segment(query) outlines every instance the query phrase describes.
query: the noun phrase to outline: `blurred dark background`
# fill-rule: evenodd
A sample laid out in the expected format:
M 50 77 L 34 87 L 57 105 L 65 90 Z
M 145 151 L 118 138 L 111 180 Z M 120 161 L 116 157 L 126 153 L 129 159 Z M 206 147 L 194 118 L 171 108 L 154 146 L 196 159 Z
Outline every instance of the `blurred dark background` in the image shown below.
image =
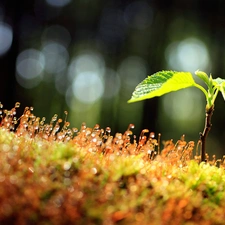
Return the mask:
M 34 106 L 34 114 L 41 117 L 45 116 L 49 121 L 55 113 L 64 118 L 64 110 L 69 112 L 68 119 L 73 127 L 80 127 L 81 123 L 85 122 L 91 127 L 98 123 L 104 128 L 110 126 L 113 132 L 124 132 L 130 123 L 135 124 L 134 133 L 138 135 L 144 127 L 156 133 L 161 132 L 163 140 L 171 139 L 178 140 L 183 133 L 187 140 L 198 140 L 199 132 L 203 130 L 205 111 L 205 100 L 202 92 L 192 88 L 169 94 L 159 98 L 150 99 L 138 103 L 126 104 L 136 85 L 149 75 L 161 70 L 168 69 L 195 72 L 198 68 L 216 77 L 225 78 L 225 1 L 186 0 L 182 1 L 176 0 L 122 0 L 118 1 L 90 0 L 23 0 L 19 1 L 5 0 L 0 0 L 0 61 L 1 75 L 0 100 L 6 109 L 11 109 L 18 100 L 21 104 L 20 111 L 26 106 Z M 216 102 L 216 109 L 212 119 L 213 125 L 212 130 L 209 135 L 207 151 L 211 154 L 216 152 L 219 157 L 225 153 L 224 141 L 225 137 L 225 103 L 220 95 Z

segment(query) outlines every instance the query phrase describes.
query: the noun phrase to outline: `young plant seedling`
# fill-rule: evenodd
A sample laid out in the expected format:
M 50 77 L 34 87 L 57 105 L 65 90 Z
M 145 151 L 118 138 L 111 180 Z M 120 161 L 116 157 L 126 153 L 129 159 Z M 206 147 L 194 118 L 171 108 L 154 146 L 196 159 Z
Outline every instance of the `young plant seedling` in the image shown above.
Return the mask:
M 211 118 L 213 114 L 214 108 L 214 103 L 217 96 L 220 91 L 225 101 L 225 79 L 217 78 L 213 79 L 211 75 L 209 76 L 204 72 L 198 70 L 194 73 L 202 80 L 203 80 L 207 87 L 207 90 L 202 86 L 194 81 L 192 74 L 189 72 L 165 71 L 161 71 L 149 76 L 145 79 L 139 84 L 138 84 L 133 93 L 131 99 L 127 102 L 130 103 L 164 95 L 164 94 L 190 87 L 195 87 L 201 90 L 204 94 L 206 98 L 206 105 L 205 112 L 206 110 L 205 124 L 204 129 L 202 133 L 200 133 L 201 151 L 201 160 L 202 162 L 206 161 L 206 139 L 212 125 L 211 122 Z

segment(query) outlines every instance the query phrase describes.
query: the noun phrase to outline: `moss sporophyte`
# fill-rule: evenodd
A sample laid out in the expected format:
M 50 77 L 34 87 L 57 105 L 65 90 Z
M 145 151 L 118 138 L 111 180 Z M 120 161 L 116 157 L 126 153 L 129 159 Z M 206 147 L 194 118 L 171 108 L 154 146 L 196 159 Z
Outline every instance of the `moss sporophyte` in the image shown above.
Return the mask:
M 97 124 L 91 128 L 82 123 L 79 129 L 70 127 L 67 117 L 67 111 L 65 111 L 65 118 L 61 119 L 55 114 L 48 123 L 45 117 L 41 118 L 33 114 L 33 107 L 26 107 L 22 115 L 16 118 L 16 110 L 21 105 L 17 102 L 11 110 L 4 109 L 0 102 L 0 224 L 47 224 L 51 225 L 66 224 L 108 224 L 112 225 L 121 224 L 131 224 L 136 225 L 143 224 L 160 225 L 194 224 L 223 225 L 225 218 L 225 157 L 220 160 L 213 156 L 212 161 L 206 154 L 206 163 L 199 163 L 201 159 L 198 153 L 198 144 L 194 153 L 195 142 L 191 141 L 186 142 L 184 136 L 174 144 L 172 140 L 164 142 L 164 148 L 160 149 L 160 134 L 157 139 L 154 134 L 147 129 L 143 129 L 138 139 L 133 133 L 134 124 L 130 124 L 124 133 L 117 133 L 113 136 L 109 127 L 103 129 Z
M 131 98 L 128 102 L 130 103 L 163 95 L 171 92 L 190 87 L 195 87 L 201 90 L 204 94 L 206 98 L 206 104 L 205 111 L 206 113 L 204 130 L 200 133 L 201 153 L 201 160 L 203 163 L 206 159 L 206 139 L 212 125 L 211 122 L 211 118 L 213 114 L 214 108 L 214 103 L 219 92 L 221 92 L 225 101 L 225 80 L 220 78 L 213 79 L 211 75 L 209 76 L 204 72 L 198 70 L 194 73 L 202 80 L 203 80 L 206 85 L 207 89 L 202 86 L 194 81 L 192 74 L 189 72 L 165 71 L 161 71 L 149 76 L 145 79 L 139 84 L 138 84 L 133 93 Z

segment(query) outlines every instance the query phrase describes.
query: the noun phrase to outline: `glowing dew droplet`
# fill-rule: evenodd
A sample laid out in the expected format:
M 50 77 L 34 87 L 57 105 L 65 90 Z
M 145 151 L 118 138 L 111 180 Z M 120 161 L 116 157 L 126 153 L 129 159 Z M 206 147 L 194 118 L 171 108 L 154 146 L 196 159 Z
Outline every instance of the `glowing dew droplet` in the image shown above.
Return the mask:
M 150 132 L 149 137 L 150 138 L 155 138 L 155 133 L 154 132 Z
M 129 129 L 134 129 L 135 127 L 135 125 L 133 124 L 129 124 L 129 127 L 128 125 L 127 131 L 131 130 Z
M 20 102 L 16 102 L 15 107 L 15 108 L 19 108 L 20 106 Z
M 85 131 L 87 127 L 86 128 L 86 123 L 84 121 L 81 125 L 81 131 Z
M 110 127 L 106 127 L 106 129 L 105 130 L 108 135 L 110 135 L 111 131 L 111 128 Z
M 55 122 L 57 119 L 58 115 L 56 114 L 55 113 L 51 120 L 51 123 Z
M 78 128 L 72 128 L 73 132 L 76 133 L 78 132 Z
M 94 130 L 98 131 L 100 129 L 100 125 L 99 124 L 95 124 L 94 129 Z

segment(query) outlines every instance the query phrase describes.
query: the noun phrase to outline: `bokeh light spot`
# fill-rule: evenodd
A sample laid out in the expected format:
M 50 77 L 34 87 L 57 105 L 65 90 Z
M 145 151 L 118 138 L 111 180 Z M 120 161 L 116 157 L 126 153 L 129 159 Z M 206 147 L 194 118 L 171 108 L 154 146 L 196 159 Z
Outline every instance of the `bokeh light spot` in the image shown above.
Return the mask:
M 174 42 L 170 44 L 167 48 L 165 52 L 165 57 L 168 65 L 170 69 L 193 72 L 197 70 L 197 69 L 204 70 L 209 70 L 211 65 L 210 60 L 209 54 L 206 46 L 202 41 L 196 38 L 188 38 L 180 42 Z
M 39 51 L 31 48 L 32 49 L 29 49 L 25 50 L 18 55 L 16 62 L 16 76 L 18 83 L 22 86 L 26 88 L 30 88 L 34 87 L 39 84 L 42 79 L 42 73 L 44 69 L 45 65 L 45 59 L 43 54 Z
M 199 118 L 200 115 L 201 117 L 203 106 L 203 98 L 198 91 L 199 90 L 195 90 L 192 88 L 189 89 L 181 90 L 182 93 L 177 93 L 179 92 L 169 94 L 164 96 L 162 99 L 163 103 L 163 109 L 166 115 L 173 120 L 180 120 L 189 121 L 193 114 L 195 118 Z
M 129 96 L 130 94 L 129 92 L 134 89 L 137 84 L 141 82 L 146 76 L 147 72 L 146 63 L 141 57 L 135 56 L 130 56 L 125 59 L 122 62 L 118 70 L 121 77 L 121 80 L 124 85 L 126 85 L 122 87 L 128 89 L 128 93 L 125 91 Z
M 45 64 L 45 60 L 44 56 L 40 51 L 33 49 L 28 49 L 26 50 L 25 50 L 18 55 L 16 63 L 16 68 L 17 72 L 22 78 L 27 79 L 32 79 L 40 75 L 42 72 L 44 68 Z
M 41 76 L 36 77 L 33 79 L 25 79 L 18 75 L 18 72 L 16 75 L 16 79 L 19 85 L 23 87 L 23 88 L 30 89 L 31 89 L 39 85 L 43 79 L 43 77 Z
M 101 97 L 102 97 L 104 89 L 104 85 L 102 80 L 98 73 L 94 72 L 90 72 L 86 71 L 88 72 L 83 72 L 78 74 L 75 78 L 73 84 L 73 92 L 75 96 L 79 101 L 89 104 L 93 103 Z
M 46 28 L 43 33 L 42 36 L 42 42 L 44 46 L 46 43 L 47 42 L 54 42 L 59 43 L 63 45 L 67 48 L 71 41 L 71 36 L 68 30 L 64 27 L 60 25 L 53 25 L 51 26 Z
M 105 64 L 104 60 L 100 54 L 92 52 L 86 52 L 88 53 L 83 53 L 79 55 L 75 58 L 72 61 L 69 67 L 69 79 L 72 80 L 74 79 L 75 75 L 80 73 L 88 71 L 92 71 L 96 72 L 100 74 L 104 74 L 105 68 Z
M 120 89 L 121 84 L 120 77 L 115 71 L 111 69 L 107 69 L 105 75 L 105 88 L 103 97 L 107 99 L 111 98 L 117 95 Z
M 5 23 L 1 22 L 0 23 L 0 55 L 2 55 L 6 53 L 10 48 L 12 44 L 13 37 L 13 33 L 12 28 L 11 26 Z
M 57 73 L 61 72 L 66 68 L 68 60 L 69 60 L 69 55 L 67 50 L 64 46 L 59 43 L 55 42 L 47 42 L 44 46 L 42 50 L 43 53 L 45 57 L 45 62 L 46 62 L 45 66 L 45 70 L 49 73 Z
M 68 70 L 68 78 L 71 85 L 67 91 L 67 98 L 67 102 L 74 102 L 73 99 L 74 97 L 79 102 L 83 104 L 92 104 L 96 101 L 103 96 L 104 88 L 104 83 L 105 63 L 103 57 L 98 53 L 89 51 L 87 52 L 83 52 L 78 55 L 72 60 Z

